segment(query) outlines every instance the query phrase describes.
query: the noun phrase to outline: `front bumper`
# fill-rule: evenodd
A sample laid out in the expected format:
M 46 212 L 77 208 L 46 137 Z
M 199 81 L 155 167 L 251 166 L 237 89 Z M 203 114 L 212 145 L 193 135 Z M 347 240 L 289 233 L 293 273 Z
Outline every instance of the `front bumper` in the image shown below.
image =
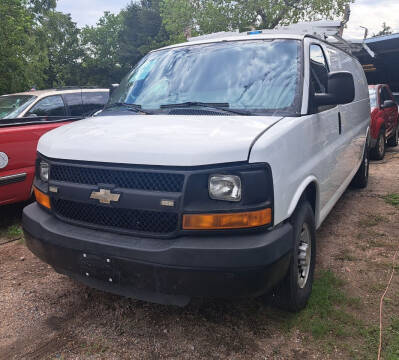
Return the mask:
M 56 271 L 73 277 L 92 287 L 121 295 L 158 303 L 181 305 L 187 304 L 191 297 L 229 297 L 256 296 L 264 293 L 281 280 L 285 276 L 290 262 L 293 245 L 292 226 L 288 223 L 268 232 L 245 234 L 230 236 L 188 236 L 172 239 L 162 239 L 142 238 L 99 231 L 64 223 L 40 208 L 35 202 L 25 208 L 23 214 L 23 224 L 28 248 L 42 260 L 54 267 Z

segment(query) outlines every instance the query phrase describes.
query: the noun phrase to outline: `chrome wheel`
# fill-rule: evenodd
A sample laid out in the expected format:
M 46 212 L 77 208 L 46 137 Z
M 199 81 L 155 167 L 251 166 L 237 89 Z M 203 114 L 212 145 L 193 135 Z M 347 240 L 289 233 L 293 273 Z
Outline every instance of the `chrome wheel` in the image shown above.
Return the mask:
M 311 245 L 311 234 L 308 224 L 304 223 L 301 231 L 298 252 L 298 285 L 302 290 L 306 285 L 310 272 L 311 258 L 311 254 L 312 250 Z

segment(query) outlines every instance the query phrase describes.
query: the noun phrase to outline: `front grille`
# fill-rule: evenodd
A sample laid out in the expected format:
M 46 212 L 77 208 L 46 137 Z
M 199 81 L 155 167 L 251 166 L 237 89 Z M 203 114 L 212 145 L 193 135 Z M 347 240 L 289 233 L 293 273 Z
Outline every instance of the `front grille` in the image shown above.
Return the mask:
M 121 188 L 155 191 L 172 192 L 181 192 L 183 187 L 184 179 L 184 175 L 180 174 L 155 172 L 145 172 L 130 170 L 108 169 L 77 166 L 60 165 L 54 164 L 51 168 L 50 176 L 52 180 L 90 185 L 107 184 L 111 184 Z
M 52 199 L 52 207 L 56 214 L 66 219 L 72 220 L 84 224 L 112 228 L 116 230 L 125 230 L 139 232 L 159 234 L 168 234 L 176 231 L 178 226 L 178 214 L 173 213 L 113 208 L 109 207 L 75 202 L 67 200 Z

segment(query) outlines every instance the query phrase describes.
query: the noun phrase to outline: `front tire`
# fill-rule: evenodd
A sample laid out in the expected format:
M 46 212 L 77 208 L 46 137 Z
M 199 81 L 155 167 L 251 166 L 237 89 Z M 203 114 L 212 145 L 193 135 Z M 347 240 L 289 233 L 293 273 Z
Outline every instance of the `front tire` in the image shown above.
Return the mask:
M 311 294 L 315 268 L 316 252 L 315 218 L 313 210 L 309 202 L 305 200 L 301 200 L 290 220 L 293 227 L 294 241 L 294 248 L 288 272 L 286 276 L 275 292 L 275 305 L 283 309 L 293 312 L 298 312 L 306 307 L 308 301 Z
M 370 154 L 372 159 L 375 160 L 381 160 L 384 158 L 386 149 L 385 129 L 381 129 L 379 133 L 375 147 L 371 150 Z
M 369 152 L 368 147 L 366 144 L 363 157 L 362 164 L 356 174 L 352 181 L 351 185 L 356 188 L 366 188 L 368 184 L 369 172 Z
M 392 147 L 396 147 L 398 145 L 399 139 L 399 123 L 394 132 L 393 136 L 390 137 L 387 142 L 387 145 Z

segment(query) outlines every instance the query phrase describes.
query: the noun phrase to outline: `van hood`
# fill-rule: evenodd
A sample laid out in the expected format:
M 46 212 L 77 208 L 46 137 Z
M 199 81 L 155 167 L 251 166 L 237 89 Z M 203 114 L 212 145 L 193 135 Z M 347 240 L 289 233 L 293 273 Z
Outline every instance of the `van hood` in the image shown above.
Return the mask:
M 49 158 L 84 161 L 126 164 L 173 166 L 194 166 L 242 161 L 247 161 L 251 146 L 258 136 L 281 119 L 281 117 L 265 116 L 196 116 L 146 115 L 131 115 L 127 116 L 113 116 L 95 117 L 60 127 L 44 135 L 40 140 L 38 146 L 38 151 Z

